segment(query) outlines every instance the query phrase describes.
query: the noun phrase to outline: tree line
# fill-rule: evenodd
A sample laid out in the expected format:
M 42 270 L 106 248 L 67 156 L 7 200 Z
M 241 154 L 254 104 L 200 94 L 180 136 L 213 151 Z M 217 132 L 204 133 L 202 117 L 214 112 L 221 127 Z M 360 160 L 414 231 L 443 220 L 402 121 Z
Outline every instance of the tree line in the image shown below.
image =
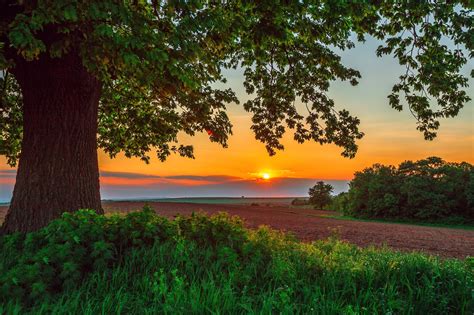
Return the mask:
M 466 162 L 456 163 L 447 162 L 438 157 L 431 157 L 416 161 L 406 161 L 397 166 L 377 164 L 356 173 L 354 178 L 350 183 L 349 192 L 334 196 L 329 207 L 333 210 L 338 210 L 347 215 L 363 218 L 379 218 L 406 219 L 420 221 L 435 221 L 474 222 L 474 166 Z

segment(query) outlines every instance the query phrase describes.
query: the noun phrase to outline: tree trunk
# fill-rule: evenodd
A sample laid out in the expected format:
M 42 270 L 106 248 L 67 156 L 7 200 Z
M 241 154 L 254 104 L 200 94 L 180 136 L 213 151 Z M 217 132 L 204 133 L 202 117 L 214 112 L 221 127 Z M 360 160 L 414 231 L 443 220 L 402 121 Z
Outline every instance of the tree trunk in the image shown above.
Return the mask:
M 43 227 L 66 211 L 71 212 L 82 208 L 93 209 L 99 213 L 103 213 L 100 200 L 98 163 L 97 153 L 98 104 L 101 91 L 101 83 L 85 69 L 78 54 L 71 53 L 61 58 L 42 57 L 33 62 L 19 61 L 12 71 L 21 87 L 23 98 L 23 139 L 16 181 L 10 206 L 1 232 L 8 233 L 16 231 L 27 232 Z

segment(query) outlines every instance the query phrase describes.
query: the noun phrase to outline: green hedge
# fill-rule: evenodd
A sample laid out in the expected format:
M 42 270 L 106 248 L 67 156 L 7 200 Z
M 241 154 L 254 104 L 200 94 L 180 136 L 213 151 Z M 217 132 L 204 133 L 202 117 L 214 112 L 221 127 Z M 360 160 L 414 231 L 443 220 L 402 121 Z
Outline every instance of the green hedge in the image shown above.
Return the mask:
M 448 163 L 437 157 L 432 157 L 424 160 L 403 162 L 397 167 L 377 164 L 360 172 L 356 173 L 354 178 L 351 182 L 348 196 L 349 202 L 343 210 L 346 215 L 367 218 L 385 218 L 406 219 L 418 221 L 441 221 L 449 223 L 463 223 L 474 222 L 474 167 L 467 163 Z
M 474 285 L 473 260 L 441 260 L 435 257 L 415 253 L 409 254 L 374 248 L 362 249 L 333 239 L 315 242 L 311 244 L 298 242 L 290 236 L 263 227 L 257 230 L 244 229 L 241 219 L 221 214 L 211 217 L 198 214 L 190 217 L 179 217 L 172 221 L 158 216 L 148 208 L 143 211 L 121 216 L 101 216 L 87 210 L 65 215 L 41 230 L 24 235 L 17 234 L 0 237 L 0 314 L 49 314 L 53 313 L 108 314 L 199 314 L 217 312 L 225 314 L 254 313 L 305 313 L 339 314 L 380 313 L 471 314 L 474 309 L 473 300 Z

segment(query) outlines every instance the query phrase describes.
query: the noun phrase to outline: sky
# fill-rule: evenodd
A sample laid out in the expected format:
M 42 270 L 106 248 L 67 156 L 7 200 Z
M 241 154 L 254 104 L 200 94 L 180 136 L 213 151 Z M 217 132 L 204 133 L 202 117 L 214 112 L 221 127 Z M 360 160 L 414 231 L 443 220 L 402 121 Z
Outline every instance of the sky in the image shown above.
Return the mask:
M 206 133 L 192 137 L 181 135 L 181 141 L 195 145 L 195 160 L 172 155 L 164 164 L 154 157 L 149 165 L 136 158 L 129 159 L 121 154 L 112 160 L 104 152 L 99 152 L 99 166 L 101 173 L 101 193 L 103 199 L 149 198 L 216 196 L 239 197 L 305 196 L 310 186 L 320 179 L 333 184 L 336 193 L 347 190 L 348 184 L 355 172 L 377 163 L 396 165 L 406 160 L 415 160 L 437 155 L 450 162 L 468 162 L 474 165 L 474 116 L 473 101 L 468 102 L 456 118 L 442 120 L 438 136 L 434 141 L 424 141 L 422 133 L 416 130 L 415 120 L 408 111 L 397 112 L 388 105 L 387 96 L 403 70 L 391 56 L 377 58 L 374 51 L 380 43 L 373 38 L 364 43 L 358 43 L 354 49 L 341 53 L 343 63 L 360 71 L 363 77 L 355 88 L 346 82 L 334 81 L 328 94 L 333 98 L 338 109 L 345 108 L 361 120 L 360 128 L 366 136 L 358 141 L 359 151 L 354 159 L 341 157 L 341 149 L 334 145 L 322 145 L 312 142 L 298 144 L 292 140 L 292 133 L 287 133 L 282 142 L 286 148 L 270 158 L 263 144 L 256 140 L 251 130 L 251 115 L 245 111 L 241 105 L 229 104 L 228 114 L 234 126 L 227 150 L 209 141 Z M 0 202 L 6 202 L 10 200 L 15 178 L 15 171 L 6 164 L 6 159 L 0 156 Z M 244 91 L 242 71 L 225 71 L 228 81 L 226 86 L 234 89 L 242 105 L 249 97 Z M 467 94 L 474 99 L 474 80 L 470 79 Z M 471 59 L 462 72 L 467 75 L 474 65 Z M 265 172 L 271 177 L 267 180 L 261 179 Z

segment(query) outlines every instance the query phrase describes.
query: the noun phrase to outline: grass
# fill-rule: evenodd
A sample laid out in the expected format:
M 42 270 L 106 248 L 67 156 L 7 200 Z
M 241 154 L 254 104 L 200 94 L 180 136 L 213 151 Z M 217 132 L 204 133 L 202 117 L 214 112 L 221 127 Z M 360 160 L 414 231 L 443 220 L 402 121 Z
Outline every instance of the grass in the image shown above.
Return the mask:
M 0 313 L 13 314 L 157 314 L 344 314 L 471 314 L 474 310 L 474 260 L 441 259 L 417 253 L 402 253 L 383 248 L 361 248 L 341 242 L 334 238 L 318 241 L 311 244 L 299 242 L 290 236 L 264 227 L 257 230 L 246 230 L 239 219 L 222 214 L 211 217 L 196 215 L 171 221 L 146 211 L 125 216 L 101 217 L 89 212 L 67 215 L 44 229 L 26 236 L 16 235 L 0 238 L 0 248 L 3 254 L 0 260 Z
M 315 209 L 314 205 L 309 205 L 309 204 L 307 205 L 290 205 L 289 208 L 296 209 L 307 209 L 314 210 L 318 210 L 320 209 Z
M 470 230 L 474 230 L 474 225 L 464 224 L 458 224 L 438 223 L 422 222 L 406 220 L 384 219 L 366 219 L 343 215 L 339 213 L 340 214 L 329 215 L 315 214 L 314 216 L 318 217 L 336 219 L 340 220 L 344 220 L 364 222 L 375 222 L 393 224 L 402 224 L 419 226 L 438 227 L 456 229 Z

